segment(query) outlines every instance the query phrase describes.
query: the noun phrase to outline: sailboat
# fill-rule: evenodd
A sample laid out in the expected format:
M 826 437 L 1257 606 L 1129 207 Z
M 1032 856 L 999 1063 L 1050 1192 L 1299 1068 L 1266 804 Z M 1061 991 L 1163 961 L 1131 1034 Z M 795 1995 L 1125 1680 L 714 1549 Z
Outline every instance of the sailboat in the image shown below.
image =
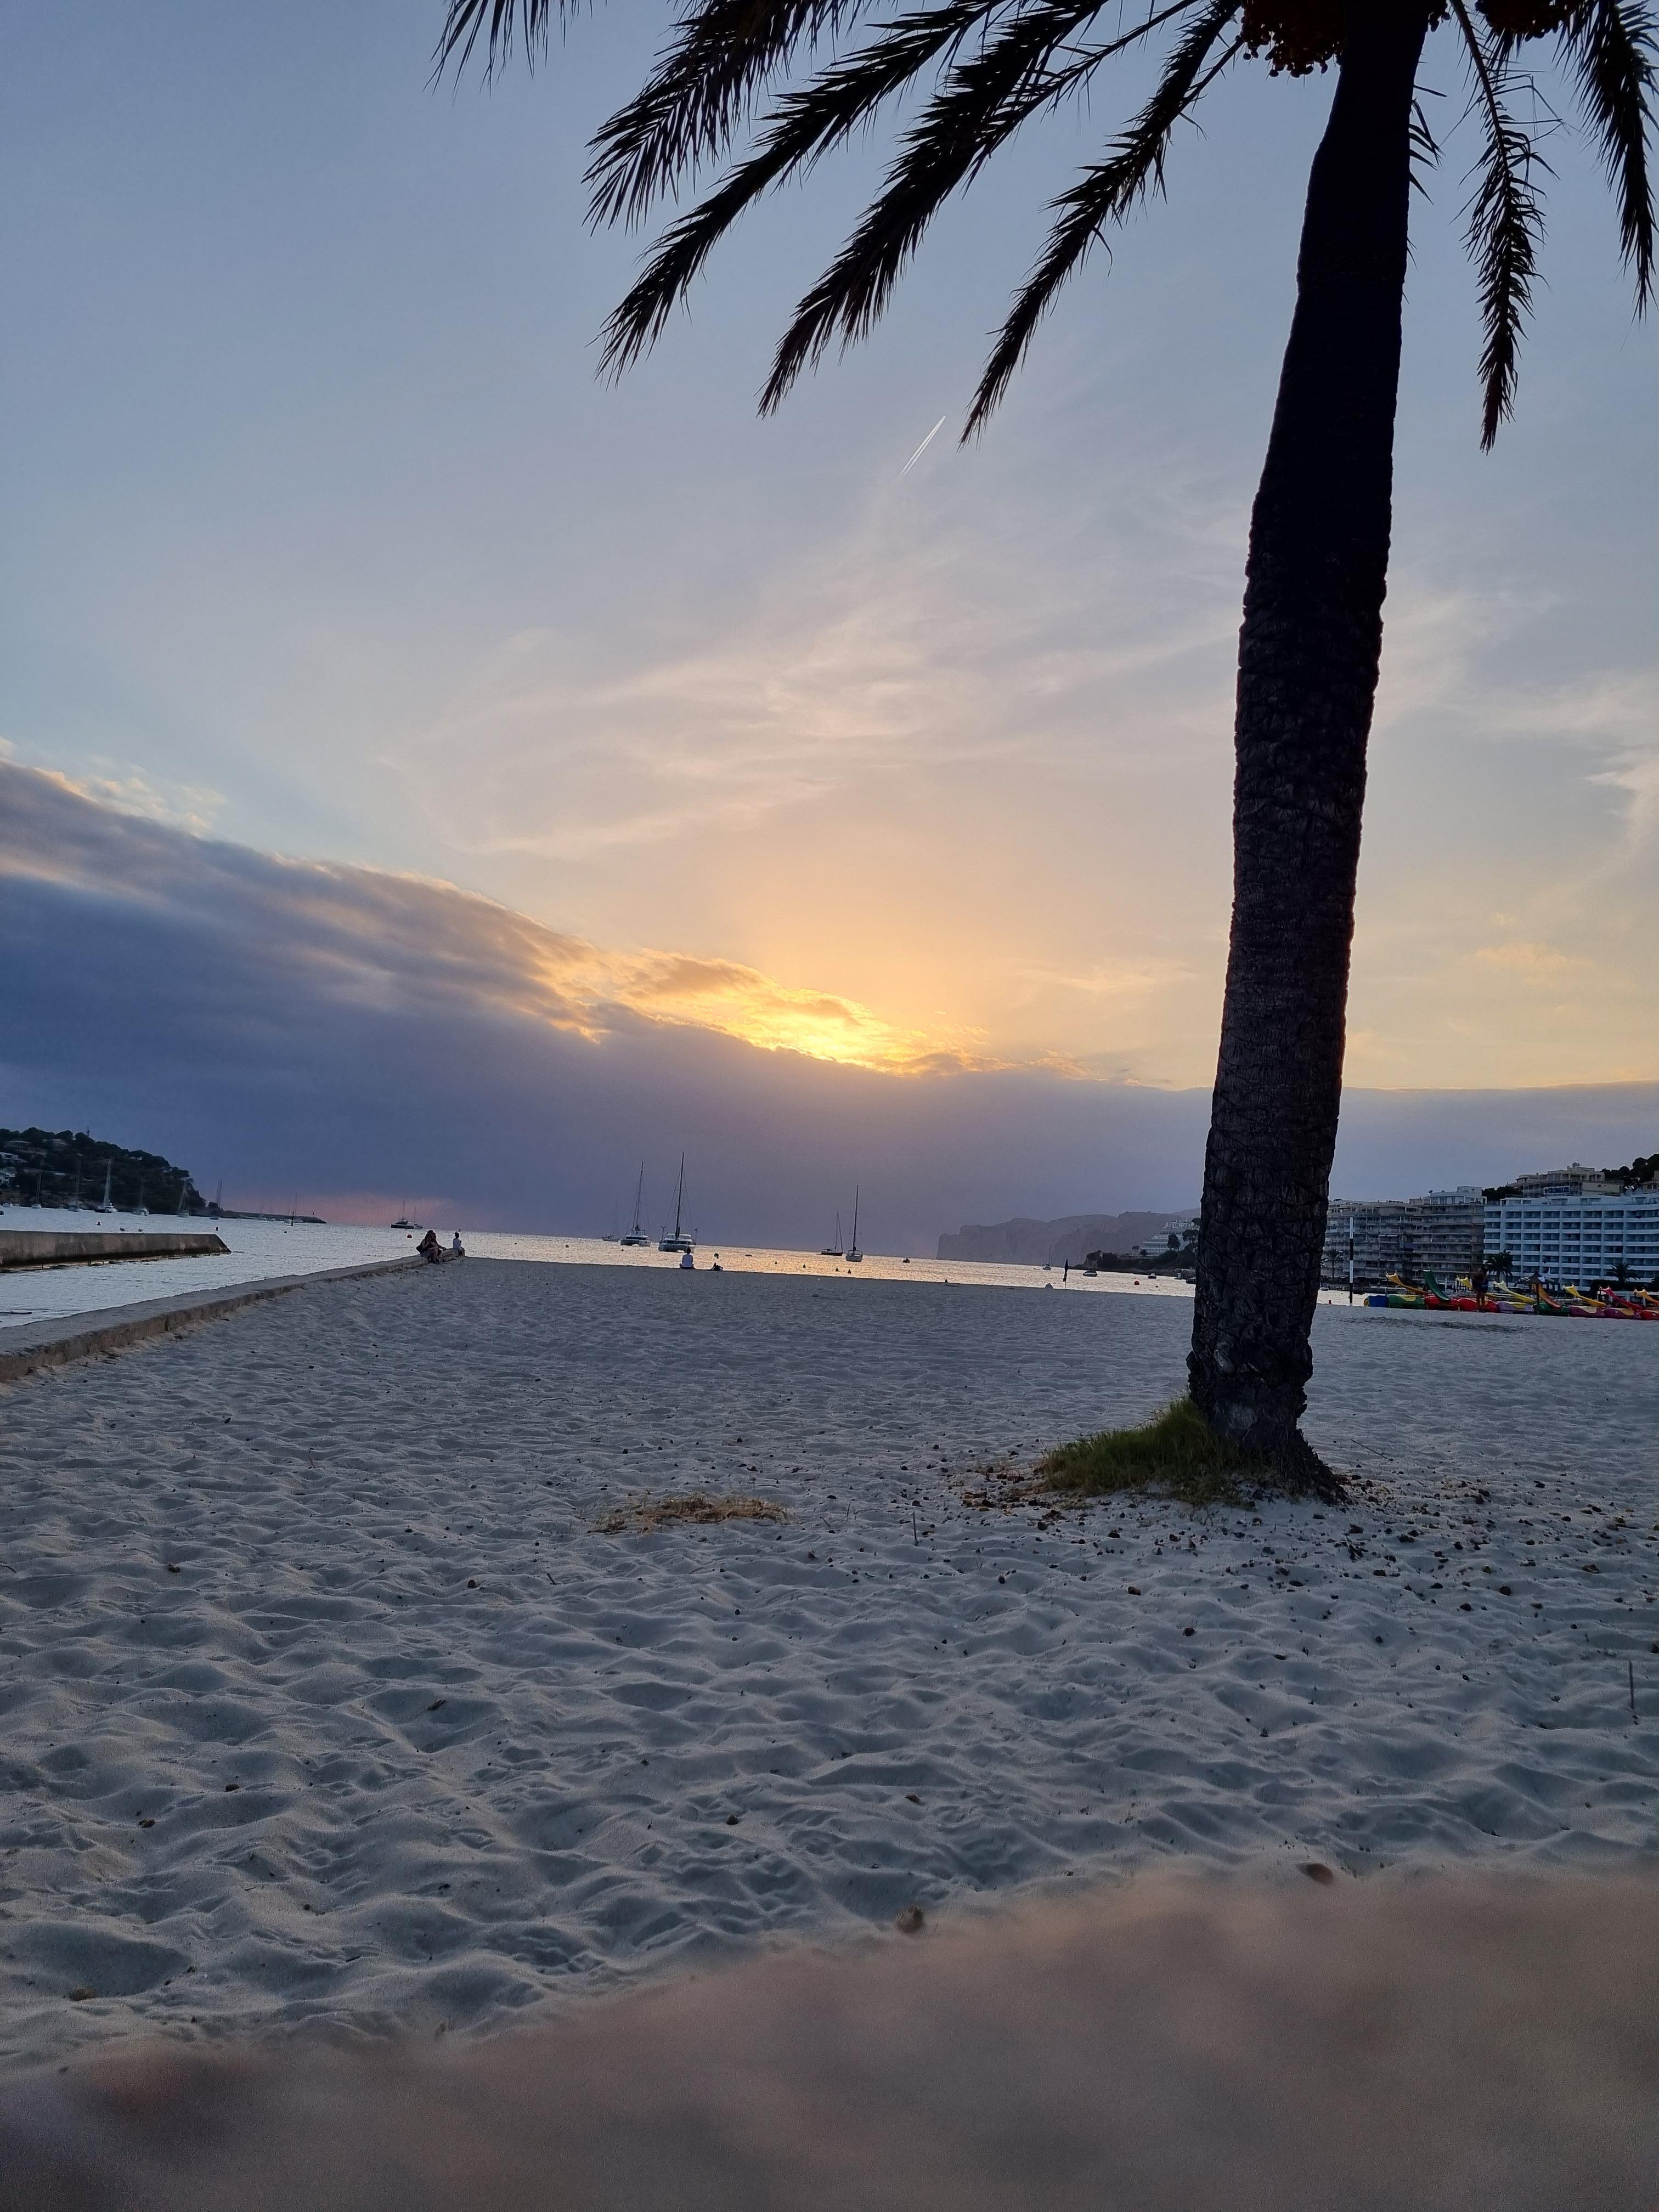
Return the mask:
M 644 1164 L 642 1161 L 636 1188 L 636 1196 L 630 1231 L 619 1239 L 620 1244 L 626 1247 L 647 1247 L 650 1241 L 647 1235 L 642 1231 L 641 1218 Z
M 613 1230 L 603 1235 L 600 1241 L 614 1243 L 620 1243 L 619 1213 L 613 1201 Z
M 102 1200 L 89 1209 L 98 1214 L 113 1214 L 117 1210 L 111 1202 L 111 1193 L 112 1173 L 112 1155 L 106 1158 L 105 1186 Z
M 672 1234 L 666 1231 L 659 1238 L 658 1248 L 660 1253 L 677 1252 L 690 1255 L 694 1249 L 694 1240 L 682 1231 L 684 1156 L 683 1152 L 681 1159 L 677 1192 L 675 1225 Z
M 850 1262 L 860 1262 L 864 1256 L 858 1244 L 859 1188 L 855 1185 L 855 1194 L 851 1240 L 844 1257 Z
M 400 1208 L 399 1216 L 390 1225 L 392 1229 L 410 1231 L 422 1228 L 422 1224 L 410 1217 L 406 1200 Z
M 836 1217 L 836 1228 L 832 1244 L 821 1249 L 821 1256 L 842 1257 L 843 1254 L 840 1215 L 838 1211 Z

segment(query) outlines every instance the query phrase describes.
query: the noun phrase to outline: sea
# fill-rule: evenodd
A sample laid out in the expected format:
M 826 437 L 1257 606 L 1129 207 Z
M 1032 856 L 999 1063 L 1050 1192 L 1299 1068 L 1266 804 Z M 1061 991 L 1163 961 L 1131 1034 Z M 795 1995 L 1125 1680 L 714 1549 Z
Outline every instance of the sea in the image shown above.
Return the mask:
M 0 1332 L 146 1301 L 385 1261 L 413 1254 L 417 1233 L 390 1228 L 269 1219 L 178 1220 L 173 1216 L 104 1216 L 44 1208 L 0 1207 L 0 1229 L 139 1232 L 180 1227 L 215 1229 L 229 1249 L 226 1255 L 69 1265 L 0 1272 Z M 1175 1279 L 1103 1273 L 1093 1277 L 1033 1266 L 938 1260 L 867 1253 L 860 1263 L 818 1253 L 700 1243 L 694 1255 L 696 1271 L 708 1272 L 714 1262 L 731 1271 L 1040 1290 L 1047 1287 L 1080 1294 L 1191 1298 L 1192 1286 Z M 469 1229 L 459 1224 L 464 1246 L 476 1256 L 559 1265 L 678 1269 L 678 1256 L 596 1238 Z M 452 1224 L 441 1231 L 447 1244 Z

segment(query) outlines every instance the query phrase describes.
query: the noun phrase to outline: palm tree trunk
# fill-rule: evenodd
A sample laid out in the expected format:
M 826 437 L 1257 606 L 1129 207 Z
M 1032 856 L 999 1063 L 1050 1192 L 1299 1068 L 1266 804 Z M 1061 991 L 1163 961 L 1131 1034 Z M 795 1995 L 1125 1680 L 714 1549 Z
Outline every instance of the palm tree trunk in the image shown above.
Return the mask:
M 1328 1184 L 1340 1106 L 1347 981 L 1369 732 L 1377 679 L 1390 531 L 1392 465 L 1407 252 L 1411 105 L 1431 0 L 1348 0 L 1344 49 L 1330 119 L 1312 168 L 1299 256 L 1297 298 L 1251 532 L 1237 693 L 1234 908 L 1217 1079 L 1206 1156 L 1190 1380 L 1191 1395 L 1222 1437 L 1274 1461 L 1287 1488 L 1328 1488 L 1333 1480 L 1300 1436 Z

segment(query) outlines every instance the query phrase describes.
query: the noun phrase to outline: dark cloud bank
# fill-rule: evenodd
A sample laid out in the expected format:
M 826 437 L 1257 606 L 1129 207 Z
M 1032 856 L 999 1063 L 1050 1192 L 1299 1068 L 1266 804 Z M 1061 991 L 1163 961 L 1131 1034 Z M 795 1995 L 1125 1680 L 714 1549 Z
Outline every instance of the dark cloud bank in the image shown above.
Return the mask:
M 896 1077 L 756 1048 L 705 1029 L 663 1024 L 592 996 L 601 955 L 495 905 L 423 879 L 283 860 L 97 805 L 54 777 L 0 764 L 0 1121 L 79 1127 L 165 1152 L 243 1206 L 301 1199 L 336 1217 L 380 1218 L 403 1197 L 471 1224 L 592 1233 L 608 1225 L 646 1158 L 649 1218 L 659 1215 L 683 1146 L 701 1231 L 714 1241 L 816 1246 L 860 1179 L 871 1249 L 931 1253 L 939 1231 L 969 1220 L 1187 1204 L 1199 1188 L 1208 1097 L 1006 1072 Z M 1576 1158 L 1610 1162 L 1652 1147 L 1659 1085 L 1502 1092 L 1351 1092 L 1334 1180 L 1343 1194 L 1400 1194 Z

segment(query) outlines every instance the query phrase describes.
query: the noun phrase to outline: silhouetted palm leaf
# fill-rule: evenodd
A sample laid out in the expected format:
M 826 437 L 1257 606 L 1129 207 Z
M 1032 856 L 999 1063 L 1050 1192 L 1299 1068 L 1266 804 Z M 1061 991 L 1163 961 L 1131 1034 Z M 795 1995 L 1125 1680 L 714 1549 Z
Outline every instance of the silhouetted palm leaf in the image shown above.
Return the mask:
M 1654 266 L 1654 210 L 1646 166 L 1646 139 L 1652 118 L 1650 100 L 1655 80 L 1655 18 L 1644 0 L 1593 0 L 1568 18 L 1559 36 L 1564 56 L 1574 69 L 1588 125 L 1601 140 L 1605 167 L 1619 203 L 1622 252 L 1635 276 L 1639 305 L 1645 305 L 1651 294 Z
M 1482 445 L 1490 449 L 1502 421 L 1512 412 L 1521 338 L 1530 311 L 1543 216 L 1531 183 L 1533 167 L 1545 166 L 1532 137 L 1515 122 L 1505 104 L 1507 42 L 1492 37 L 1483 40 L 1462 0 L 1449 0 L 1454 15 L 1463 33 L 1474 83 L 1472 104 L 1482 120 L 1486 139 L 1477 171 L 1478 182 L 1469 205 L 1467 241 L 1478 276 L 1485 337 L 1480 362 L 1484 405 Z
M 783 95 L 752 153 L 691 212 L 670 225 L 646 267 L 607 323 L 603 365 L 611 372 L 623 369 L 653 344 L 712 249 L 744 210 L 790 172 L 811 163 L 873 116 L 884 101 L 902 92 L 921 70 L 948 52 L 997 0 L 957 0 L 957 3 L 891 24 L 872 45 L 833 63 L 806 87 Z M 619 212 L 624 198 L 632 202 L 636 188 L 617 169 L 606 172 L 594 206 L 600 215 Z M 638 189 L 647 200 L 652 189 L 641 169 Z
M 1053 228 L 1000 334 L 975 396 L 964 436 L 981 427 L 1001 397 L 1055 294 L 1113 225 L 1162 183 L 1171 132 L 1237 49 L 1222 40 L 1243 0 L 1141 0 L 1146 13 L 1126 29 L 1115 0 L 935 0 L 873 20 L 869 0 L 682 0 L 677 22 L 645 85 L 594 137 L 590 220 L 638 224 L 663 197 L 731 155 L 752 124 L 749 146 L 696 204 L 669 222 L 605 328 L 602 366 L 619 374 L 653 346 L 716 246 L 745 210 L 780 183 L 811 167 L 932 75 L 932 89 L 877 195 L 829 269 L 801 301 L 780 344 L 760 402 L 769 410 L 838 337 L 844 345 L 868 334 L 934 216 L 1027 119 L 1087 90 L 1103 63 L 1185 17 L 1156 92 L 1100 161 L 1052 204 Z M 1510 102 L 1516 35 L 1477 27 L 1468 0 L 1449 0 L 1468 53 L 1483 144 L 1467 216 L 1482 310 L 1483 441 L 1489 446 L 1514 402 L 1520 343 L 1531 308 L 1541 228 L 1539 130 L 1519 120 Z M 1651 0 L 1583 0 L 1561 21 L 1557 38 L 1619 201 L 1621 243 L 1643 307 L 1653 290 L 1655 224 L 1646 161 L 1656 46 Z M 531 61 L 580 0 L 449 0 L 436 65 L 464 68 L 482 41 L 491 73 L 520 44 Z M 1412 127 L 1413 183 L 1439 153 L 1419 104 Z M 1264 34 L 1244 14 L 1252 52 Z M 835 49 L 862 21 L 860 43 Z
M 1410 131 L 1411 187 L 1426 198 L 1428 188 L 1420 172 L 1431 169 L 1437 164 L 1441 149 L 1434 137 L 1421 100 L 1413 102 L 1413 118 Z
M 1098 1 L 1050 0 L 1017 9 L 1000 31 L 954 66 L 906 140 L 879 193 L 836 259 L 801 303 L 780 346 L 760 404 L 766 411 L 776 406 L 803 367 L 820 355 L 838 332 L 846 343 L 867 334 L 884 310 L 894 283 L 933 217 L 958 185 L 972 179 L 1023 120 L 1058 96 L 1053 57 L 1084 24 L 1099 13 Z M 1177 0 L 1129 32 L 1060 71 L 1066 94 L 1080 88 L 1089 70 L 1196 3 L 1194 0 Z M 1236 14 L 1240 0 L 1212 0 L 1204 17 Z
M 1059 215 L 1043 255 L 1018 296 L 984 371 L 963 434 L 968 437 L 981 426 L 1007 387 L 1036 326 L 1060 288 L 1098 240 L 1107 222 L 1120 222 L 1150 189 L 1162 189 L 1164 156 L 1173 129 L 1238 48 L 1237 40 L 1207 69 L 1218 40 L 1238 11 L 1237 0 L 1212 0 L 1176 44 L 1155 94 L 1120 140 L 1111 159 L 1091 170 L 1054 204 Z
M 1079 26 L 1100 13 L 1098 0 L 1027 0 L 994 34 L 987 28 L 992 17 L 1009 15 L 1007 0 L 954 0 L 883 24 L 868 44 L 832 62 L 805 86 L 781 95 L 752 153 L 693 210 L 672 224 L 606 326 L 605 366 L 623 369 L 653 343 L 714 246 L 744 210 L 786 175 L 821 158 L 932 66 L 945 70 L 940 88 L 911 134 L 883 192 L 832 270 L 804 304 L 781 353 L 763 404 L 775 405 L 801 363 L 786 359 L 804 344 L 803 358 L 828 341 L 834 325 L 809 338 L 804 323 L 826 310 L 837 289 L 866 276 L 877 296 L 854 312 L 860 331 L 877 318 L 894 278 L 928 222 L 959 183 L 976 172 L 1018 125 L 1043 105 L 1079 90 L 1099 64 L 1191 9 L 1198 0 L 1175 0 L 1111 40 L 1070 52 L 1062 69 L 1050 68 L 1053 57 Z M 634 117 L 636 102 L 601 131 L 595 211 L 602 217 L 641 210 L 658 187 L 657 156 Z M 720 127 L 727 137 L 737 118 L 732 114 Z
M 597 221 L 641 221 L 654 200 L 704 162 L 722 157 L 759 93 L 824 38 L 852 23 L 864 0 L 704 0 L 684 13 L 676 36 L 640 93 L 604 125 L 594 140 L 595 157 L 587 179 L 596 187 L 590 213 Z M 943 11 L 968 21 L 987 14 L 995 0 L 981 0 Z M 924 46 L 910 66 L 919 68 L 928 57 Z
M 459 71 L 469 63 L 479 36 L 488 28 L 486 70 L 490 73 L 510 55 L 514 31 L 521 26 L 526 58 L 532 67 L 537 46 L 545 47 L 553 0 L 450 0 L 435 64 L 440 73 L 453 61 Z M 562 12 L 570 0 L 556 0 Z

